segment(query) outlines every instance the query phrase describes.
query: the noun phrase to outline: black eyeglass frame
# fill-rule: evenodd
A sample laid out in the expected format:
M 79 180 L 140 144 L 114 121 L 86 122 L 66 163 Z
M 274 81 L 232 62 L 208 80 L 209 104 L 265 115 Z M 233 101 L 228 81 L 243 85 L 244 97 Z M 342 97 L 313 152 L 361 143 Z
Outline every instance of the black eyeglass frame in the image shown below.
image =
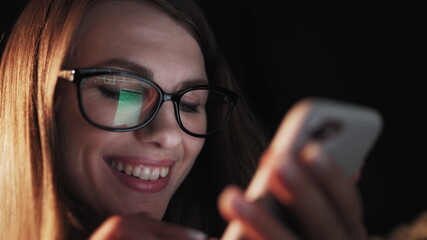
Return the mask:
M 192 136 L 202 138 L 218 134 L 224 130 L 227 125 L 235 105 L 236 105 L 238 97 L 236 93 L 228 89 L 213 85 L 200 85 L 187 88 L 174 93 L 166 93 L 153 81 L 133 73 L 120 70 L 104 68 L 79 68 L 81 69 L 65 70 L 61 70 L 59 73 L 59 78 L 67 80 L 73 83 L 77 86 L 78 91 L 77 91 L 79 103 L 79 107 L 82 114 L 86 121 L 98 128 L 109 131 L 118 132 L 125 132 L 138 130 L 150 124 L 157 115 L 164 102 L 170 100 L 173 102 L 175 117 L 180 128 L 182 130 L 186 133 Z M 100 75 L 113 75 L 134 78 L 148 84 L 156 89 L 160 95 L 160 100 L 157 104 L 156 108 L 148 119 L 142 123 L 136 126 L 128 128 L 116 128 L 108 127 L 98 124 L 90 119 L 86 113 L 82 103 L 81 88 L 82 80 L 89 77 L 97 76 Z M 222 125 L 216 130 L 212 132 L 204 134 L 198 134 L 188 131 L 182 123 L 179 111 L 179 104 L 182 96 L 186 93 L 195 90 L 211 90 L 221 92 L 230 99 L 228 106 L 229 110 Z

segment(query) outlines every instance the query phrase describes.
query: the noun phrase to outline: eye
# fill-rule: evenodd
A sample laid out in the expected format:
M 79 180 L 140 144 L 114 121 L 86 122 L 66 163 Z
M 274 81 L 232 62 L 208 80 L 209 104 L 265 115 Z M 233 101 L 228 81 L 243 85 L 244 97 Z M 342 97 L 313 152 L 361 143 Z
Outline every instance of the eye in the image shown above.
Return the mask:
M 193 103 L 182 101 L 180 103 L 180 111 L 182 111 L 188 113 L 199 113 L 199 109 L 200 105 L 196 103 Z
M 117 90 L 106 88 L 108 87 L 102 86 L 98 86 L 97 88 L 101 93 L 104 97 L 113 99 L 118 100 L 119 98 L 119 92 Z

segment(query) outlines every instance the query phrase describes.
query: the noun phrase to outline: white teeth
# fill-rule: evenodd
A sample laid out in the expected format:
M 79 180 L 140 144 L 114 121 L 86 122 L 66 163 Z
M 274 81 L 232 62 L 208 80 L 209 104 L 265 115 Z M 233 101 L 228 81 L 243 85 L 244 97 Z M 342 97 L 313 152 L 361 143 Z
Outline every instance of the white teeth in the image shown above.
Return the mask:
M 139 167 L 135 167 L 134 169 L 133 167 L 132 174 L 133 176 L 138 177 L 140 176 L 141 169 Z
M 132 166 L 128 165 L 126 165 L 124 170 L 127 175 L 131 175 L 132 174 L 132 170 L 133 170 Z
M 128 164 L 124 165 L 123 163 L 119 162 L 111 161 L 110 164 L 111 166 L 121 172 L 123 172 L 127 175 L 136 177 L 141 179 L 142 180 L 152 180 L 150 181 L 158 180 L 160 176 L 161 177 L 165 177 L 168 175 L 169 171 L 169 167 L 155 168 L 149 169 L 151 168 L 141 167 L 133 167 L 132 165 Z
M 140 174 L 139 178 L 143 180 L 149 180 L 151 173 L 150 169 L 148 168 L 143 168 Z
M 169 168 L 167 167 L 165 167 L 160 170 L 160 175 L 161 177 L 165 177 L 168 173 L 169 172 Z
M 150 180 L 157 180 L 159 177 L 160 172 L 159 168 L 155 168 L 152 172 L 150 178 Z
M 124 168 L 123 164 L 119 162 L 117 165 L 116 169 L 119 171 L 123 171 L 124 169 Z

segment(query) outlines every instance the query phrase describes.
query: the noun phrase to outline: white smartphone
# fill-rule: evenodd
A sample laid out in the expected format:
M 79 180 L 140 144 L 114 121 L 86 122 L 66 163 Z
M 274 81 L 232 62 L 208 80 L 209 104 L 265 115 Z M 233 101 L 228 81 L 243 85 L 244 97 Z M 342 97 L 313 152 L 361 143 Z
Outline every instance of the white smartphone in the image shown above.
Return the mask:
M 344 173 L 348 176 L 353 176 L 362 167 L 364 160 L 381 132 L 382 126 L 382 116 L 375 110 L 367 107 L 321 98 L 306 98 L 295 104 L 286 115 L 278 129 L 268 149 L 268 158 L 263 160 L 262 168 L 257 171 L 245 193 L 245 197 L 250 201 L 257 201 L 264 205 L 274 205 L 272 197 L 269 193 L 269 178 L 271 171 L 281 166 L 286 159 L 297 156 L 302 148 L 309 142 L 318 142 L 322 147 L 341 167 Z M 231 223 L 224 234 L 224 239 L 239 239 L 240 234 L 238 225 Z M 278 212 L 278 206 L 265 206 L 273 211 Z M 285 217 L 280 216 L 281 220 Z

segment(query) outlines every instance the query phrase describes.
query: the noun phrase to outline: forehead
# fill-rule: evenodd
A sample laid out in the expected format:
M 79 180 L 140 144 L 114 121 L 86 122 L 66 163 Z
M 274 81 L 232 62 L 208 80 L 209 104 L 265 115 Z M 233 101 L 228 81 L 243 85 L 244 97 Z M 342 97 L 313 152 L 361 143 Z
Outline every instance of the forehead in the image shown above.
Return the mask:
M 70 67 L 92 67 L 98 63 L 110 59 L 121 59 L 148 67 L 150 68 L 160 64 L 164 66 L 168 65 L 176 70 L 183 69 L 187 66 L 195 70 L 199 69 L 199 75 L 204 75 L 204 61 L 199 45 L 188 29 L 158 6 L 152 3 L 144 1 L 101 1 L 92 6 L 86 14 L 84 19 L 76 35 L 75 41 L 72 43 L 71 60 Z
M 157 29 L 160 30 L 171 30 L 171 27 L 175 29 L 172 33 L 175 34 L 183 34 L 182 30 L 188 33 L 181 23 L 174 19 L 162 8 L 153 3 L 142 0 L 141 1 L 135 0 L 108 0 L 104 1 L 99 1 L 92 6 L 85 15 L 82 27 L 86 28 L 95 26 L 99 28 L 114 29 L 114 27 L 126 25 L 128 28 L 138 26 L 145 29 L 145 31 Z M 164 31 L 158 31 L 160 32 L 167 33 Z M 126 30 L 126 28 L 121 30 Z
M 175 40 L 174 45 L 180 44 L 182 49 L 185 45 L 194 44 L 198 45 L 188 30 L 180 23 L 158 6 L 152 3 L 144 1 L 100 1 L 88 10 L 77 34 L 84 34 L 86 38 L 95 35 L 106 37 L 114 37 L 120 39 L 129 39 L 121 44 L 126 44 L 133 40 L 144 40 L 144 38 L 151 38 L 154 40 Z M 98 42 L 101 43 L 101 39 L 98 38 Z M 90 39 L 96 42 L 97 39 Z

